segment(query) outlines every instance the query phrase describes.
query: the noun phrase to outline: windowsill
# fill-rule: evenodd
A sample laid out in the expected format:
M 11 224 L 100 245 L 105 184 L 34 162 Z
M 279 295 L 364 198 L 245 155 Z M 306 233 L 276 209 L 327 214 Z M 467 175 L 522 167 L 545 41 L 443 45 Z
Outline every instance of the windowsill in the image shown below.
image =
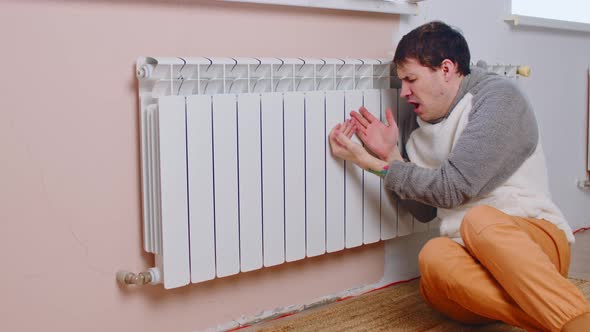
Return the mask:
M 526 26 L 541 27 L 557 29 L 564 30 L 579 31 L 586 32 L 590 32 L 590 24 L 584 23 L 558 20 L 542 18 L 527 16 L 517 15 L 512 15 L 505 19 L 505 21 L 510 22 L 516 27 L 521 26 Z
M 222 0 L 225 1 L 232 2 L 253 3 L 271 5 L 279 5 L 315 8 L 333 9 L 354 11 L 383 13 L 388 14 L 411 15 L 418 15 L 418 9 L 417 2 L 422 1 L 422 0 L 391 1 L 385 0 L 327 0 L 318 1 L 302 0 Z

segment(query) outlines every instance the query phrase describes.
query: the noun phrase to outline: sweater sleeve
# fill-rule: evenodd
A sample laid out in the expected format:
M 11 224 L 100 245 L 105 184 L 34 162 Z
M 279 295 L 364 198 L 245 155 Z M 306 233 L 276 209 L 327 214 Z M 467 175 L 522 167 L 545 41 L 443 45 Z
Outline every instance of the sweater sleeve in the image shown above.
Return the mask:
M 508 80 L 497 80 L 488 84 L 474 96 L 472 109 L 467 124 L 445 162 L 437 170 L 420 167 L 410 162 L 394 161 L 390 166 L 385 181 L 385 187 L 395 192 L 400 198 L 413 200 L 441 208 L 453 208 L 490 192 L 507 180 L 535 150 L 538 139 L 538 128 L 533 112 L 523 94 Z

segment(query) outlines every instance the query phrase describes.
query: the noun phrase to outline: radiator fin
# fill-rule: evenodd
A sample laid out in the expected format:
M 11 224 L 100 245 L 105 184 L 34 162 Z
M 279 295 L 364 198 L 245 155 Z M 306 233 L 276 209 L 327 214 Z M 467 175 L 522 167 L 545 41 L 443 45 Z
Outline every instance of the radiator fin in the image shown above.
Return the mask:
M 213 167 L 213 136 L 212 99 L 210 95 L 187 96 L 187 149 L 189 170 L 188 175 L 188 180 L 190 216 L 190 255 L 191 279 L 193 283 L 212 279 L 216 276 L 215 249 L 215 225 Z

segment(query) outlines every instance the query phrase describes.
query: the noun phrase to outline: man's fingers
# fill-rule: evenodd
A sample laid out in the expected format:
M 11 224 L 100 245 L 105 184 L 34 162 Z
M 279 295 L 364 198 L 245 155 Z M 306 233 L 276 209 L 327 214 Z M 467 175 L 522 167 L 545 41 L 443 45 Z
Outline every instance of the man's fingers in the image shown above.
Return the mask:
M 388 123 L 389 126 L 393 125 L 395 123 L 392 112 L 390 108 L 389 107 L 386 111 L 386 119 Z
M 329 136 L 330 146 L 332 151 L 336 153 L 340 150 L 345 149 L 345 145 L 344 147 L 339 141 L 338 138 L 339 134 L 342 134 L 342 132 L 335 128 L 330 132 Z
M 330 138 L 334 138 L 337 132 L 339 132 L 341 128 L 341 124 L 336 124 L 338 125 L 334 126 L 330 132 L 329 136 Z
M 362 116 L 370 123 L 377 121 L 379 121 L 377 118 L 364 107 L 360 107 L 359 110 Z
M 351 136 L 354 130 L 354 125 L 353 125 L 351 120 L 350 119 L 345 121 L 343 126 L 342 131 L 346 136 Z
M 343 142 L 342 141 L 341 135 L 344 135 L 342 136 L 347 137 L 341 132 L 339 132 L 334 135 L 334 140 L 336 144 L 342 148 L 345 148 L 345 146 Z
M 362 142 L 365 143 L 368 139 L 368 135 L 364 132 L 359 132 L 361 133 L 357 133 L 357 135 Z
M 355 131 L 356 132 L 360 130 L 365 131 L 366 131 L 367 128 L 361 125 L 356 119 L 352 118 L 351 120 L 354 125 Z
M 355 133 L 357 129 L 357 125 L 355 124 L 351 121 L 350 129 L 346 134 L 347 137 L 350 138 L 351 138 L 354 133 Z
M 355 126 L 355 130 L 356 128 L 355 132 L 357 133 L 359 132 L 366 133 L 367 129 L 367 128 L 360 125 L 361 124 L 356 123 Z
M 348 146 L 351 142 L 350 138 L 343 133 L 344 132 L 340 132 L 336 134 L 336 140 L 343 148 L 347 148 Z
M 352 118 L 354 118 L 361 126 L 366 127 L 370 124 L 369 123 L 360 113 L 353 111 L 350 114 Z
M 342 133 L 346 136 L 349 137 L 351 136 L 353 131 L 352 128 L 347 128 L 344 130 L 340 132 Z
M 337 137 L 335 137 L 333 141 L 335 146 L 338 148 L 343 149 L 345 149 L 345 146 L 339 141 Z

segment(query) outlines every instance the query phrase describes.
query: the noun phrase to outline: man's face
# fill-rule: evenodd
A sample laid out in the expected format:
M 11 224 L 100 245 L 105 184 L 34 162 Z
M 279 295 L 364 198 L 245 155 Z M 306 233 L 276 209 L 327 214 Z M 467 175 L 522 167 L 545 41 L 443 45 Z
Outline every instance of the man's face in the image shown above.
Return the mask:
M 397 74 L 402 82 L 402 87 L 400 92 L 400 96 L 406 99 L 408 103 L 414 107 L 414 111 L 420 119 L 429 122 L 443 117 L 447 113 L 454 96 L 450 96 L 451 92 L 447 83 L 442 67 L 434 70 L 422 65 L 414 59 L 408 59 L 404 64 L 397 67 Z

